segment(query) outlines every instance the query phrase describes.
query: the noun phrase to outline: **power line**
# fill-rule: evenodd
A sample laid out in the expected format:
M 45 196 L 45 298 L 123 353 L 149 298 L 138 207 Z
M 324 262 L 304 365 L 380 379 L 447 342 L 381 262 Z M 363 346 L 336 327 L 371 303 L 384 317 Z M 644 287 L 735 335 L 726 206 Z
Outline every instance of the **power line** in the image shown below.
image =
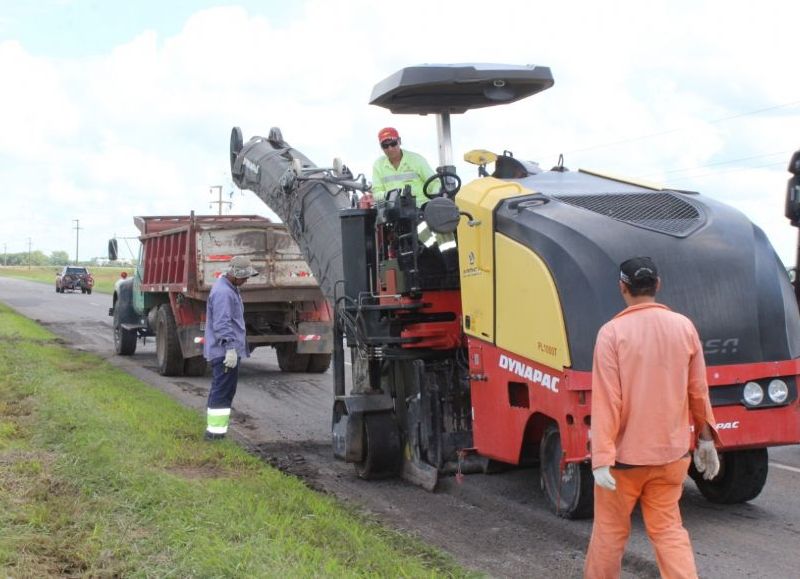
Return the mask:
M 704 168 L 729 164 L 745 161 L 781 155 L 789 155 L 792 151 L 781 151 L 781 152 L 737 158 L 720 161 L 692 167 L 663 171 L 659 173 L 652 173 L 645 175 L 639 175 L 637 178 L 645 179 L 654 177 Z
M 784 161 L 776 162 L 760 165 L 736 168 L 725 171 L 718 171 L 700 174 L 701 175 L 693 175 L 680 177 L 670 181 L 682 181 L 701 178 L 710 176 L 714 176 L 729 173 L 771 167 L 786 165 Z
M 688 127 L 667 130 L 619 140 L 606 143 L 598 144 L 582 148 L 564 151 L 563 154 L 567 154 L 588 151 L 623 144 L 634 142 L 687 130 L 690 128 Z M 789 102 L 759 109 L 706 121 L 705 122 L 709 124 L 716 124 L 734 119 L 758 114 L 774 110 L 796 106 L 800 104 L 800 100 Z

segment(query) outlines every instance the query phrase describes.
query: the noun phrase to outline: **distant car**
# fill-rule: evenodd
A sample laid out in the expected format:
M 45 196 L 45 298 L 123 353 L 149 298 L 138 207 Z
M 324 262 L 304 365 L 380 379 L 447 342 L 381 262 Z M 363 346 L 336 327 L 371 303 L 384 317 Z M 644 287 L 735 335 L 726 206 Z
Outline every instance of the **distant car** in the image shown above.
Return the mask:
M 86 267 L 80 266 L 65 266 L 60 273 L 57 274 L 55 288 L 57 293 L 63 293 L 67 290 L 74 291 L 80 290 L 83 294 L 91 294 L 94 283 L 93 277 Z

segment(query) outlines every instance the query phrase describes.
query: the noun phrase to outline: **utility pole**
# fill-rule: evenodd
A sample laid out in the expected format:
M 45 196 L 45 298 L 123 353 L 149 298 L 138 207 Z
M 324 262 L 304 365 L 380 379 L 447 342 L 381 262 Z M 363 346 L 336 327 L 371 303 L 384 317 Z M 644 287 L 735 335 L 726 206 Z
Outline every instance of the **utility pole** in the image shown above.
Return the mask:
M 76 223 L 75 227 L 74 228 L 76 231 L 76 251 L 75 264 L 77 265 L 79 262 L 79 252 L 78 254 L 79 246 L 79 230 L 81 229 L 79 225 L 79 219 L 77 219 L 71 220 Z
M 222 216 L 222 209 L 223 205 L 229 205 L 232 209 L 232 202 L 228 201 L 223 201 L 222 196 L 222 192 L 223 186 L 219 185 L 210 186 L 210 193 L 213 193 L 213 190 L 216 189 L 218 190 L 218 200 L 210 203 L 211 205 L 216 204 L 218 205 L 218 215 Z
M 31 267 L 31 248 L 32 240 L 29 236 L 28 241 L 28 268 L 30 271 Z

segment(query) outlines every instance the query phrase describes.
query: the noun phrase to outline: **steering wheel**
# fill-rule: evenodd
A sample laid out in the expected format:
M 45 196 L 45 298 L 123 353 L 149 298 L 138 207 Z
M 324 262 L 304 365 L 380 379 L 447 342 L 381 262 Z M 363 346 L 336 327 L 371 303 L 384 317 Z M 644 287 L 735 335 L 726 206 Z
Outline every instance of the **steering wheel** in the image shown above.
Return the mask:
M 429 199 L 443 196 L 451 199 L 459 192 L 461 185 L 461 179 L 456 173 L 444 171 L 444 172 L 434 174 L 426 180 L 423 186 L 423 194 Z M 440 181 L 440 191 L 437 193 L 428 193 L 429 186 L 436 181 Z M 455 181 L 455 186 L 448 186 L 448 183 L 451 179 Z

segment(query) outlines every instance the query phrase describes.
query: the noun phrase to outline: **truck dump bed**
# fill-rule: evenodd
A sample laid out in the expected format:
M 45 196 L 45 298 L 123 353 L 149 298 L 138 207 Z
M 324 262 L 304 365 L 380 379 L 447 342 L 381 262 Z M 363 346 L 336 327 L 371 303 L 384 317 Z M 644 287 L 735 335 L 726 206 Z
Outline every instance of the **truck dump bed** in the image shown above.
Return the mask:
M 188 296 L 204 299 L 216 279 L 226 271 L 228 261 L 235 255 L 247 256 L 259 273 L 242 288 L 243 301 L 280 301 L 318 298 L 320 294 L 317 281 L 309 269 L 298 247 L 283 224 L 276 224 L 263 217 L 250 215 L 231 216 L 159 216 L 137 217 L 133 220 L 141 232 L 144 264 L 142 280 L 142 292 L 178 291 Z

